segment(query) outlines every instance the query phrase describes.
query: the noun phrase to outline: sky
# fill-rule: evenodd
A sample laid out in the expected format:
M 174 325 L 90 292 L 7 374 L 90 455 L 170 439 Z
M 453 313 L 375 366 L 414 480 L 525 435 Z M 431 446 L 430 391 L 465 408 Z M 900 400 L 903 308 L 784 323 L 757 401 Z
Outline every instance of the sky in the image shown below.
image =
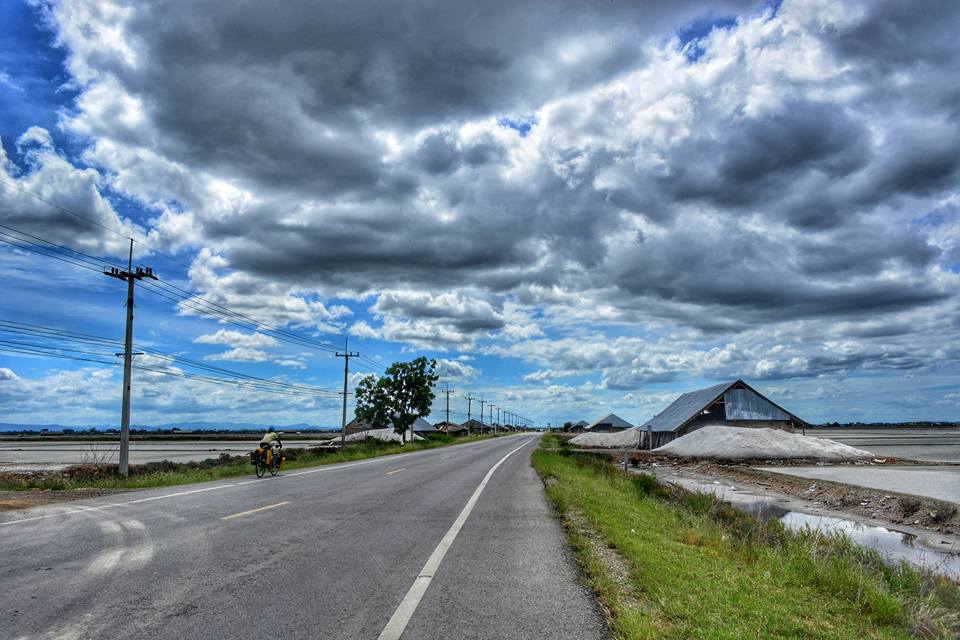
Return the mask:
M 468 393 L 541 425 L 595 418 L 610 411 L 641 424 L 685 391 L 741 377 L 808 422 L 960 420 L 960 58 L 953 38 L 960 8 L 956 2 L 675 0 L 668 2 L 314 2 L 184 1 L 13 0 L 0 6 L 0 324 L 0 423 L 118 424 L 122 373 L 113 343 L 123 341 L 125 283 L 101 274 L 102 267 L 125 266 L 132 237 L 135 265 L 151 266 L 161 279 L 136 288 L 133 423 L 145 425 L 192 421 L 339 425 L 344 343 L 364 356 L 351 360 L 350 385 L 390 363 L 425 355 L 436 360 L 456 421 L 465 419 Z M 237 374 L 257 377 L 256 384 L 222 384 Z M 431 418 L 442 420 L 445 396 L 440 395 Z M 108 341 L 66 341 L 77 333 Z

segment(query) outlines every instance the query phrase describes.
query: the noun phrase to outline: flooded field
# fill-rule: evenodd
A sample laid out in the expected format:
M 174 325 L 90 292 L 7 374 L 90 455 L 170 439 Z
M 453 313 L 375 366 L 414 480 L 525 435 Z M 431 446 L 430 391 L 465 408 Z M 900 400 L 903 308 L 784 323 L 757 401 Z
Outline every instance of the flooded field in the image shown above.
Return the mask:
M 0 441 L 0 471 L 35 469 L 58 469 L 72 464 L 93 463 L 117 463 L 120 443 L 116 440 L 90 441 L 24 441 Z M 222 453 L 237 455 L 246 454 L 257 446 L 260 437 L 252 437 L 250 441 L 179 440 L 175 441 L 132 441 L 130 447 L 130 464 L 137 464 L 165 460 L 176 462 L 189 462 L 218 457 Z M 322 439 L 289 441 L 286 446 L 305 447 L 326 442 Z

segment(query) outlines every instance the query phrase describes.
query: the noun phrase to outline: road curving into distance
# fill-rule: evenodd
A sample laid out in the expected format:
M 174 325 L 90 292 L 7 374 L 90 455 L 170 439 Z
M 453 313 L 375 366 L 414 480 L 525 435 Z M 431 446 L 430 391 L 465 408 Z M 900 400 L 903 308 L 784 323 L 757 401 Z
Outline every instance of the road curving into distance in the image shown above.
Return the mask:
M 609 633 L 593 596 L 582 584 L 558 523 L 546 502 L 541 482 L 528 463 L 538 437 L 518 435 L 475 443 L 283 473 L 278 478 L 249 478 L 138 492 L 2 514 L 0 531 L 6 566 L 0 578 L 0 629 L 9 638 L 222 638 L 227 637 L 328 638 L 606 638 Z

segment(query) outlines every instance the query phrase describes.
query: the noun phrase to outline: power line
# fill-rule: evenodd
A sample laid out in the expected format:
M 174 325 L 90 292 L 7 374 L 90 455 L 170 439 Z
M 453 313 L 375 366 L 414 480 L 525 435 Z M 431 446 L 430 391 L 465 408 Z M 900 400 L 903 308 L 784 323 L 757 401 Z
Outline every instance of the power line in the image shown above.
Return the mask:
M 94 271 L 99 273 L 100 269 L 91 266 L 85 263 L 59 256 L 54 253 L 46 253 L 41 246 L 34 243 L 24 243 L 25 241 L 9 234 L 0 231 L 0 235 L 19 240 L 19 242 L 13 242 L 0 236 L 0 241 L 18 248 L 36 253 L 79 267 Z
M 170 361 L 178 365 L 233 377 L 241 381 L 251 382 L 262 386 L 316 395 L 339 396 L 339 392 L 303 385 L 267 379 L 200 362 L 137 344 L 136 348 L 149 355 Z M 0 331 L 42 338 L 55 339 L 118 349 L 121 343 L 114 340 L 77 332 L 64 331 L 54 328 L 7 320 L 0 320 Z M 18 343 L 22 345 L 42 349 L 57 349 L 71 351 L 80 351 L 56 345 L 40 345 L 33 343 Z M 109 353 L 88 352 L 88 355 L 117 355 Z M 57 336 L 60 331 L 67 335 Z
M 130 240 L 134 239 L 122 233 L 108 227 L 93 219 L 74 212 L 66 207 L 47 199 L 8 181 L 0 178 L 0 182 L 15 190 L 45 203 L 61 211 L 66 214 L 85 221 L 102 229 Z
M 144 290 L 194 311 L 214 317 L 223 322 L 248 330 L 264 333 L 284 342 L 334 354 L 337 348 L 324 342 L 307 338 L 268 323 L 238 312 L 167 281 L 157 278 L 152 280 L 143 280 Z M 12 233 L 0 230 L 0 241 L 21 248 L 83 268 L 100 272 L 104 265 L 117 266 L 110 261 L 87 254 L 5 225 L 0 224 L 0 229 L 6 229 Z M 362 359 L 376 370 L 382 370 L 384 366 L 373 357 L 361 354 Z M 16 241 L 5 240 L 3 236 Z
M 80 214 L 64 206 L 43 197 L 6 180 L 0 178 L 0 182 L 17 191 L 53 207 L 66 214 L 85 221 L 95 226 L 125 239 L 130 240 L 145 247 L 150 251 L 188 269 L 189 265 L 185 264 L 174 257 L 157 249 L 144 240 L 138 240 L 129 236 L 126 232 L 116 230 L 86 216 Z

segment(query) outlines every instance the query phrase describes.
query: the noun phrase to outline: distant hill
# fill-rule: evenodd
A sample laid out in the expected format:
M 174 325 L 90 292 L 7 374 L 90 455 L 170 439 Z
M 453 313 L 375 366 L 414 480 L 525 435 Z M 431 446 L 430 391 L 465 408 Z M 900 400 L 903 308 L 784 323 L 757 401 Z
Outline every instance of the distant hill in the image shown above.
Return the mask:
M 177 429 L 193 431 L 259 431 L 271 427 L 281 430 L 313 430 L 332 431 L 339 430 L 339 427 L 314 425 L 305 423 L 287 424 L 244 423 L 226 422 L 174 422 L 156 425 L 131 425 L 131 430 L 138 431 L 153 431 Z M 45 429 L 51 431 L 59 431 L 70 430 L 78 432 L 92 430 L 98 431 L 119 430 L 118 425 L 72 425 L 46 424 L 0 423 L 0 432 L 32 431 L 37 432 Z

